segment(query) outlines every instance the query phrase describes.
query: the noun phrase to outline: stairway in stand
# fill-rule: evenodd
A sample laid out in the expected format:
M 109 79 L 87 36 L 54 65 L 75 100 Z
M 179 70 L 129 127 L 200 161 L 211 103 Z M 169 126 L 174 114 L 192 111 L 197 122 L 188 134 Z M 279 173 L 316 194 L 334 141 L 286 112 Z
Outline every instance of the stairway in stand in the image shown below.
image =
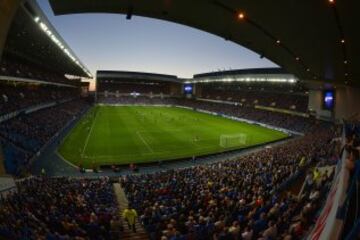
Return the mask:
M 125 220 L 123 219 L 122 218 L 124 230 L 122 234 L 121 235 L 121 239 L 124 240 L 148 240 L 149 238 L 145 230 L 138 220 L 136 223 L 136 233 L 129 229 L 127 224 Z M 124 191 L 120 184 L 121 183 L 114 183 L 113 185 L 115 194 L 116 196 L 119 207 L 121 213 L 128 205 L 128 201 Z

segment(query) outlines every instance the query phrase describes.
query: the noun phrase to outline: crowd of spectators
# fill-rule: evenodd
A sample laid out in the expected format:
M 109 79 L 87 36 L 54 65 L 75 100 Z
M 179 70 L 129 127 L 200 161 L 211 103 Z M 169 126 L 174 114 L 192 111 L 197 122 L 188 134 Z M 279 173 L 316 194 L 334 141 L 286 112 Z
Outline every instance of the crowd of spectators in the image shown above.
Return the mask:
M 299 81 L 298 82 L 289 84 L 290 83 L 272 82 L 251 81 L 239 82 L 233 81 L 228 82 L 224 81 L 225 82 L 208 82 L 198 83 L 202 88 L 209 89 L 218 89 L 219 91 L 230 90 L 248 91 L 252 90 L 257 91 L 263 91 L 285 93 L 289 93 L 302 94 L 306 93 L 309 89 L 303 82 Z
M 275 126 L 295 131 L 301 132 L 305 132 L 311 130 L 317 120 L 294 115 L 260 109 L 252 107 L 236 105 L 232 105 L 220 103 L 202 101 L 188 100 L 182 101 L 181 100 L 181 104 L 194 108 L 202 109 L 219 113 L 238 117 L 272 125 Z M 326 124 L 325 121 L 321 123 Z
M 9 113 L 29 107 L 46 103 L 63 100 L 74 98 L 79 96 L 79 91 L 77 88 L 65 87 L 60 87 L 52 85 L 40 85 L 20 83 L 13 82 L 9 83 L 5 82 L 1 83 L 0 81 L 0 116 Z
M 152 98 L 144 96 L 140 96 L 134 97 L 130 96 L 110 97 L 98 96 L 98 101 L 99 103 L 108 104 L 140 104 L 153 105 L 172 104 L 176 104 L 177 102 L 176 100 L 172 98 L 168 98 L 154 97 Z
M 343 150 L 346 155 L 345 164 L 346 169 L 349 173 L 349 177 L 347 193 L 344 202 L 344 206 L 346 218 L 345 218 L 342 236 L 343 239 L 359 239 L 360 235 L 360 227 L 359 223 L 360 219 L 360 212 L 359 205 L 360 199 L 359 197 L 360 187 L 360 124 L 359 117 L 358 119 L 347 122 L 345 130 L 346 140 Z
M 2 159 L 6 173 L 11 174 L 15 176 L 17 176 L 21 175 L 23 171 L 25 166 L 28 166 L 30 160 L 33 155 L 32 153 L 23 150 L 7 140 L 0 137 L 0 146 L 2 149 L 3 159 Z
M 304 94 L 305 93 L 278 92 L 275 90 L 265 90 L 261 88 L 250 88 L 252 87 L 238 89 L 234 89 L 207 87 L 205 85 L 202 90 L 202 93 L 200 97 L 211 99 L 238 102 L 250 106 L 259 105 L 267 107 L 271 107 L 290 110 L 301 112 L 307 112 L 308 108 L 308 95 Z
M 105 91 L 114 93 L 118 92 L 119 93 L 127 93 L 127 94 L 135 92 L 139 93 L 148 94 L 152 93 L 153 94 L 170 94 L 170 83 L 162 82 L 137 82 L 134 80 L 129 80 L 133 82 L 120 81 L 102 80 L 98 85 L 97 91 L 100 92 L 105 92 Z
M 33 64 L 22 62 L 18 60 L 10 58 L 6 58 L 2 57 L 0 64 L 0 76 L 9 76 L 13 77 L 26 78 L 43 81 L 48 82 L 68 84 L 78 86 L 80 86 L 80 81 L 74 80 L 70 80 L 63 75 L 57 73 L 53 71 L 47 71 L 45 68 L 37 66 Z
M 295 111 L 304 113 L 308 111 L 308 95 L 303 91 L 292 92 L 292 90 L 280 91 L 283 89 L 265 89 L 260 86 L 252 87 L 238 87 L 240 86 L 232 87 L 233 86 L 227 87 L 223 84 L 218 86 L 212 84 L 208 85 L 201 85 L 201 94 L 196 97 L 209 99 L 236 102 L 243 106 L 252 107 L 256 105 L 267 107 L 270 107 Z M 113 93 L 125 94 L 129 94 L 134 92 L 142 94 L 161 94 L 170 95 L 170 83 L 158 83 L 154 84 L 121 82 L 102 81 L 98 86 L 98 92 L 101 96 L 105 91 Z
M 254 120 L 303 132 L 304 136 L 291 140 L 284 144 L 258 151 L 236 159 L 205 165 L 198 165 L 190 168 L 169 170 L 152 174 L 130 175 L 122 178 L 121 183 L 125 190 L 131 208 L 136 209 L 140 220 L 151 239 L 173 240 L 210 239 L 218 240 L 285 239 L 302 239 L 311 225 L 315 222 L 316 216 L 329 189 L 332 177 L 330 174 L 316 175 L 317 181 L 307 187 L 300 198 L 278 192 L 285 182 L 305 169 L 310 163 L 323 161 L 337 156 L 334 138 L 336 131 L 331 124 L 285 114 L 270 112 L 253 108 L 177 98 L 120 97 L 116 98 L 101 98 L 100 102 L 132 104 L 164 104 L 181 105 Z M 94 180 L 38 177 L 22 181 L 17 184 L 18 191 L 0 199 L 0 238 L 9 239 L 108 239 L 118 236 L 121 224 L 109 178 Z M 75 100 L 14 118 L 0 124 L 0 134 L 2 138 L 25 151 L 34 154 L 65 125 L 88 107 L 87 103 L 80 100 Z M 315 179 L 315 175 L 309 175 Z
M 23 148 L 31 152 L 36 153 L 41 147 L 43 145 L 71 120 L 81 113 L 84 110 L 87 103 L 78 99 L 75 100 L 28 114 L 21 115 L 0 124 L 0 135 L 4 138 Z
M 180 98 L 151 98 L 143 96 L 141 97 L 112 97 L 104 97 L 100 96 L 97 101 L 101 103 L 116 104 L 158 104 L 179 105 L 197 109 L 201 109 L 218 113 L 237 117 L 255 121 L 291 130 L 299 132 L 306 132 L 311 131 L 316 124 L 327 125 L 327 123 L 317 120 L 313 118 L 309 118 L 288 114 L 259 109 L 252 106 L 244 106 L 214 102 Z
M 30 159 L 69 122 L 79 116 L 83 111 L 89 107 L 89 104 L 83 100 L 78 99 L 67 102 L 51 107 L 40 110 L 27 114 L 21 114 L 16 117 L 1 123 L 0 124 L 0 136 L 6 144 L 3 144 L 7 151 L 6 162 L 7 169 L 14 169 L 8 172 L 15 174 L 21 169 L 26 167 Z M 17 154 L 18 150 L 23 154 Z
M 24 180 L 17 183 L 17 191 L 9 194 L 5 198 L 0 197 L 0 239 L 51 239 L 56 240 L 75 239 L 79 240 L 88 239 L 118 239 L 121 225 L 118 213 L 119 212 L 111 183 L 108 178 L 102 178 L 95 180 L 60 178 L 35 177 Z
M 217 239 L 235 239 L 301 239 L 310 225 L 314 223 L 314 217 L 321 204 L 321 202 L 330 186 L 331 178 L 327 173 L 321 176 L 320 184 L 315 185 L 308 189 L 300 199 L 292 197 L 291 195 L 281 196 L 277 193 L 279 186 L 303 168 L 307 162 L 331 157 L 333 153 L 333 147 L 330 143 L 334 133 L 332 129 L 319 127 L 316 133 L 310 133 L 304 137 L 270 149 L 265 149 L 259 152 L 245 156 L 233 161 L 228 161 L 178 170 L 171 170 L 153 174 L 125 176 L 121 181 L 124 187 L 130 203 L 138 212 L 142 223 L 152 239 L 170 239 L 174 240 L 183 239 Z
M 350 173 L 354 173 L 356 166 L 358 160 L 359 162 L 360 158 L 360 122 L 354 122 L 352 123 L 348 123 L 346 129 L 346 144 L 344 149 L 347 153 L 348 157 L 346 161 L 346 165 Z

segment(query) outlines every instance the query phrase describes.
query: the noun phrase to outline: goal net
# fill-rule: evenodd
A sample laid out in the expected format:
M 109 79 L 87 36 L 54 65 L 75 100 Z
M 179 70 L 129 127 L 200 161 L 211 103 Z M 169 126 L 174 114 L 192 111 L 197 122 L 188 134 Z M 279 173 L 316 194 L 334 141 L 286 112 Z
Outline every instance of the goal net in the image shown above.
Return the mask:
M 220 138 L 220 146 L 223 148 L 229 148 L 244 145 L 246 144 L 247 136 L 246 134 L 228 134 L 224 135 L 221 135 Z

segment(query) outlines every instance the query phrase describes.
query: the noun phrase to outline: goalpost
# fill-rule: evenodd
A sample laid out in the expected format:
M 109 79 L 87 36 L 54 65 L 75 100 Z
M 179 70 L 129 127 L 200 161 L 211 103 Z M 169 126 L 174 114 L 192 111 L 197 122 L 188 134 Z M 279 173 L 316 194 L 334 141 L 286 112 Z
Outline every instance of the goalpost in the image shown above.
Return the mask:
M 228 134 L 220 135 L 220 146 L 223 148 L 229 148 L 244 145 L 247 143 L 247 135 L 242 133 L 238 134 Z

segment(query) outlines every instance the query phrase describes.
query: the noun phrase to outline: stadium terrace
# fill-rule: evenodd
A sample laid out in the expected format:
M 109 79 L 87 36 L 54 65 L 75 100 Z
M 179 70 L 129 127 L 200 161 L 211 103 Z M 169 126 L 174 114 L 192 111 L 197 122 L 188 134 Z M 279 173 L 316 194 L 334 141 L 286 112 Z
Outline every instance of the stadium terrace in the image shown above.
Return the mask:
M 49 0 L 51 12 L 46 11 L 34 0 L 0 0 L 0 239 L 35 239 L 64 240 L 68 239 L 234 240 L 360 239 L 359 183 L 360 179 L 360 146 L 359 83 L 360 73 L 359 34 L 355 24 L 359 2 L 327 0 L 312 2 L 282 0 L 277 2 L 247 1 L 115 1 Z M 87 69 L 86 60 L 80 58 L 47 18 L 73 13 L 107 13 L 124 14 L 126 20 L 141 16 L 183 24 L 211 33 L 243 46 L 280 66 L 212 71 L 197 73 L 186 79 L 173 74 L 122 70 Z M 89 88 L 92 81 L 96 84 L 95 90 Z

